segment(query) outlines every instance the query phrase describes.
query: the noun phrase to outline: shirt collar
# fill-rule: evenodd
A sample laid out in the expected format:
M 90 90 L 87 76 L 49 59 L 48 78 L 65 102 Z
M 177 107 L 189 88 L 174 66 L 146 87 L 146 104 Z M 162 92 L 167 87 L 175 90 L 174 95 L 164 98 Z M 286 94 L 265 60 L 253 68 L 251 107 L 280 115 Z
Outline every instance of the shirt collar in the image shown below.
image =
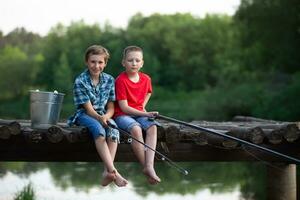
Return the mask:
M 84 75 L 84 77 L 87 82 L 92 86 L 93 86 L 93 85 L 90 74 L 88 69 L 87 68 L 84 72 L 85 77 Z M 103 72 L 101 72 L 99 76 L 99 81 L 98 85 L 102 83 L 104 77 L 103 76 Z

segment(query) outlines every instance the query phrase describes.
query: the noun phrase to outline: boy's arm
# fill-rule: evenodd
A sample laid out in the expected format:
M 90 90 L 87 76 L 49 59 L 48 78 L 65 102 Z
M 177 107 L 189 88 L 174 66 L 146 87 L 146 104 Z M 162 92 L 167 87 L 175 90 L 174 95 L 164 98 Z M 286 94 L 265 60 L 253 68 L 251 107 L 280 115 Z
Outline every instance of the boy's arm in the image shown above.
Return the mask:
M 89 101 L 85 103 L 84 102 L 83 106 L 86 111 L 87 114 L 92 117 L 99 121 L 104 125 L 107 125 L 107 120 L 111 118 L 112 114 L 110 113 L 112 112 L 113 114 L 114 108 L 112 104 L 111 106 L 109 102 L 108 105 L 107 109 L 109 110 L 106 114 L 102 116 L 95 111 L 90 101 Z
M 144 102 L 143 103 L 143 108 L 145 112 L 147 110 L 145 109 L 148 102 L 151 96 L 151 93 L 148 93 L 145 98 Z
M 103 116 L 105 116 L 109 119 L 112 118 L 113 114 L 114 116 L 114 102 L 110 101 L 109 100 L 106 106 L 106 109 L 107 111 L 105 115 Z
M 127 100 L 119 100 L 118 103 L 120 107 L 123 112 L 129 115 L 139 116 L 154 117 L 159 113 L 157 112 L 146 112 L 138 110 L 129 106 Z

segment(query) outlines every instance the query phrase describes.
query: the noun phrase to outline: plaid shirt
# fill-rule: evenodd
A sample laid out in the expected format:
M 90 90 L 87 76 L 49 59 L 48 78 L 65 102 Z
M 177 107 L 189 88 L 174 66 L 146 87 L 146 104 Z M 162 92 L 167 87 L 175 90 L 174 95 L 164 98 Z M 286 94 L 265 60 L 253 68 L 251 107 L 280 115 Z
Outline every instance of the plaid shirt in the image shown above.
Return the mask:
M 106 106 L 107 102 L 116 100 L 115 93 L 115 87 L 114 78 L 110 75 L 106 73 L 102 72 L 100 75 L 100 82 L 98 85 L 94 86 L 92 83 L 88 69 L 87 69 L 79 75 L 75 80 L 74 87 L 73 86 L 74 103 L 77 109 L 75 115 L 69 119 L 68 123 L 71 125 L 75 122 L 77 117 L 80 113 L 84 112 L 83 104 L 90 101 L 95 111 L 100 114 L 106 114 Z

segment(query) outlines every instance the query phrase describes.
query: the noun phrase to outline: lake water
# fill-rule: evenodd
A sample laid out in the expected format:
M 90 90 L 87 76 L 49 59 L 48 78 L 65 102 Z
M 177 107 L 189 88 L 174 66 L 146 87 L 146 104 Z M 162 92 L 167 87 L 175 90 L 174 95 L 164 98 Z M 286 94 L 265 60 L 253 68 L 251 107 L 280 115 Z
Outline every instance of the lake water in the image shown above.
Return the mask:
M 2 162 L 0 165 L 0 200 L 13 200 L 14 195 L 30 182 L 36 194 L 38 200 L 62 200 L 123 199 L 138 200 L 142 199 L 151 200 L 193 200 L 197 199 L 206 200 L 237 200 L 250 198 L 259 199 L 263 199 L 258 188 L 264 185 L 264 175 L 265 170 L 264 166 L 260 164 L 242 163 L 193 162 L 178 164 L 189 171 L 189 175 L 187 176 L 181 174 L 175 169 L 165 163 L 156 163 L 157 171 L 163 182 L 155 186 L 149 185 L 146 181 L 145 177 L 141 174 L 140 166 L 136 163 L 116 163 L 117 167 L 121 174 L 129 180 L 129 186 L 122 188 L 118 188 L 112 184 L 107 187 L 101 187 L 100 184 L 102 168 L 102 163 L 69 162 L 65 163 L 47 163 L 15 162 Z

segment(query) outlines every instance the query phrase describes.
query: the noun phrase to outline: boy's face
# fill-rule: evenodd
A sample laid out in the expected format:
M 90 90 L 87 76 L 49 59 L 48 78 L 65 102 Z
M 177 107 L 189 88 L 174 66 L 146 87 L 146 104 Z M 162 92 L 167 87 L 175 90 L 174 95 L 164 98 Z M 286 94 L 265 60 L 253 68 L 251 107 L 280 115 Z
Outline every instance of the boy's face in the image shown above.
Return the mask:
M 99 76 L 100 74 L 104 69 L 106 65 L 105 59 L 105 55 L 91 55 L 88 57 L 88 61 L 87 59 L 86 64 L 91 75 L 94 76 Z
M 122 62 L 122 63 L 125 68 L 127 73 L 137 73 L 142 67 L 144 62 L 143 60 L 143 56 L 142 52 L 136 51 L 131 51 L 130 53 L 129 51 L 126 57 Z

